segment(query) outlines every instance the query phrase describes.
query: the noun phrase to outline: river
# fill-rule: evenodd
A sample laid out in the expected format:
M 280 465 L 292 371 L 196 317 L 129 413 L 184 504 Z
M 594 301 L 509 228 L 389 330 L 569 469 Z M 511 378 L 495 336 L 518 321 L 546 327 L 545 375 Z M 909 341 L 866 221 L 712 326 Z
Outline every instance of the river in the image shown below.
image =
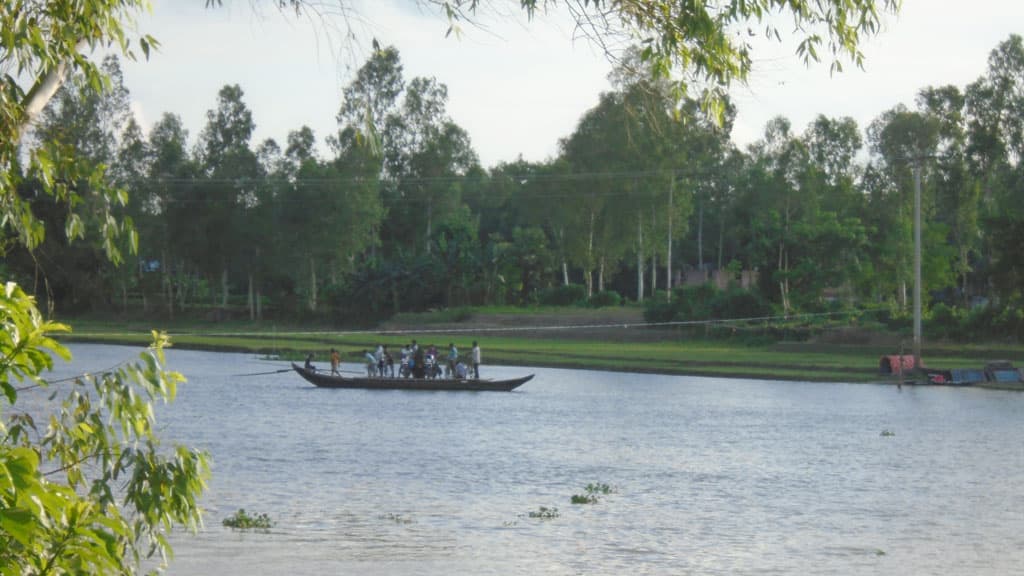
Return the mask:
M 189 377 L 174 404 L 157 408 L 162 438 L 205 449 L 213 458 L 213 475 L 204 501 L 206 524 L 200 534 L 174 533 L 171 575 L 330 574 L 550 574 L 554 575 L 687 574 L 1021 574 L 1024 567 L 1024 395 L 993 390 L 744 380 L 487 366 L 484 376 L 509 377 L 535 372 L 537 378 L 511 393 L 318 390 L 292 373 L 234 377 L 286 367 L 248 355 L 169 350 L 169 364 Z M 53 377 L 112 365 L 138 352 L 126 347 L 75 344 L 73 366 L 59 366 Z M 236 532 L 221 525 L 237 509 L 268 514 L 276 524 L 267 532 Z M 591 504 L 570 504 L 590 484 L 607 484 L 612 490 Z M 532 518 L 542 508 L 557 508 L 557 518 Z

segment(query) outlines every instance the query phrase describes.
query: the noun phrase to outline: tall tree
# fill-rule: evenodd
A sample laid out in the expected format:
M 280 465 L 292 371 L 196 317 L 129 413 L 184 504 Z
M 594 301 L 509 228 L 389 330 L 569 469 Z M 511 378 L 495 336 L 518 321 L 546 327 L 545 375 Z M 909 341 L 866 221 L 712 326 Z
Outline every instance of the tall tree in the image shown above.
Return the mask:
M 239 232 L 246 211 L 256 204 L 256 182 L 261 175 L 259 162 L 249 145 L 255 125 L 250 111 L 243 101 L 244 91 L 237 85 L 226 85 L 218 93 L 217 106 L 207 112 L 207 123 L 200 135 L 198 153 L 206 178 L 202 183 L 206 209 L 201 216 L 204 230 L 202 236 L 209 245 L 217 246 L 218 250 L 212 252 L 202 248 L 195 254 L 203 269 L 213 277 L 219 272 L 221 291 L 221 308 L 227 308 L 229 289 L 229 266 L 250 249 L 243 241 Z M 249 268 L 254 259 L 247 254 L 239 259 Z
M 950 233 L 949 241 L 956 250 L 956 258 L 952 268 L 959 279 L 960 300 L 966 304 L 970 296 L 969 280 L 978 251 L 981 230 L 979 226 L 980 182 L 970 173 L 966 156 L 967 134 L 964 111 L 966 106 L 966 98 L 956 86 L 927 87 L 919 92 L 918 105 L 922 112 L 938 123 L 938 155 L 935 162 L 936 209 L 934 219 L 947 225 Z
M 368 61 L 358 70 L 355 79 L 343 89 L 341 106 L 336 118 L 340 129 L 352 129 L 357 143 L 369 146 L 376 155 L 381 156 L 385 147 L 382 141 L 387 118 L 395 112 L 399 97 L 405 89 L 402 66 L 398 50 L 392 46 L 381 49 L 375 49 Z
M 423 250 L 430 253 L 434 221 L 460 206 L 460 179 L 477 166 L 478 162 L 467 133 L 450 119 L 447 112 L 447 87 L 433 78 L 418 77 L 410 81 L 403 95 L 401 107 L 387 118 L 385 129 L 385 172 L 389 181 L 385 202 L 388 212 L 384 235 L 414 252 Z
M 46 295 L 51 306 L 58 302 L 78 311 L 100 306 L 110 297 L 104 286 L 108 269 L 103 255 L 105 250 L 120 256 L 133 248 L 134 234 L 120 234 L 128 223 L 109 216 L 123 216 L 127 197 L 122 190 L 110 195 L 100 193 L 104 179 L 109 178 L 108 167 L 115 162 L 122 130 L 129 115 L 127 90 L 123 86 L 119 62 L 115 56 L 105 58 L 100 70 L 110 79 L 106 90 L 93 90 L 85 76 L 77 74 L 59 89 L 52 104 L 40 116 L 34 131 L 38 150 L 57 158 L 75 154 L 74 165 L 58 176 L 64 186 L 78 191 L 77 201 L 53 203 L 46 194 L 33 194 L 33 203 L 49 217 L 48 226 L 55 230 L 35 252 L 34 261 L 40 266 L 49 286 Z M 103 232 L 98 238 L 92 237 L 81 243 L 86 231 L 97 229 Z M 73 179 L 68 174 L 77 171 L 84 174 Z
M 143 246 L 153 248 L 141 253 L 143 260 L 158 261 L 163 299 L 167 315 L 173 319 L 176 306 L 180 309 L 185 306 L 189 293 L 189 276 L 197 270 L 192 267 L 193 253 L 201 248 L 194 245 L 201 237 L 200 219 L 195 216 L 202 199 L 197 193 L 196 181 L 201 175 L 197 164 L 187 151 L 188 133 L 179 117 L 172 114 L 164 114 L 151 129 L 149 137 L 149 148 L 152 155 L 148 170 L 147 184 L 153 198 L 152 209 L 156 217 L 146 223 Z
M 122 219 L 136 231 L 146 228 L 149 223 L 143 221 L 155 215 L 155 201 L 146 182 L 150 153 L 149 148 L 141 129 L 134 118 L 130 118 L 120 139 L 120 145 L 112 166 L 113 179 L 127 191 L 131 200 L 124 208 Z M 142 286 L 145 262 L 131 262 L 115 267 L 111 275 L 121 292 L 121 307 L 123 312 L 128 312 L 128 295 L 129 289 L 141 288 L 144 311 L 148 312 L 147 287 Z M 139 244 L 140 240 L 132 238 L 123 243 L 122 252 L 129 254 L 133 252 L 131 244 Z M 149 252 L 140 246 L 138 252 L 144 253 Z
M 930 176 L 938 145 L 939 125 L 935 118 L 909 110 L 902 104 L 880 115 L 868 128 L 868 139 L 882 175 L 891 182 L 886 188 L 895 196 L 891 202 L 894 221 L 891 226 L 875 229 L 881 234 L 898 234 L 891 256 L 896 257 L 888 272 L 898 281 L 897 300 L 905 308 L 908 301 L 907 289 L 912 279 L 913 246 L 912 229 L 914 186 L 913 170 L 921 170 L 924 190 L 922 194 L 922 236 L 925 240 L 922 250 L 925 255 L 943 253 L 946 245 L 944 237 L 939 245 L 926 241 L 936 236 L 927 230 L 933 221 L 925 215 L 934 213 L 934 195 Z M 938 261 L 930 258 L 922 261 L 922 274 L 929 278 L 927 284 L 933 291 L 947 286 L 951 279 L 941 270 L 929 265 Z

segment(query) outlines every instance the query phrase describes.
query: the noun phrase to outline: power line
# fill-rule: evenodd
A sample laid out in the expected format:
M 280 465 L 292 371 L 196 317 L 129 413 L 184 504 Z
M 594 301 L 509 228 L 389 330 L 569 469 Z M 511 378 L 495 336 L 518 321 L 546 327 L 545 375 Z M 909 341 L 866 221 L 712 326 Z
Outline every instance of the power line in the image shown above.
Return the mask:
M 386 335 L 457 334 L 517 332 L 563 331 L 578 330 L 655 328 L 668 327 L 691 327 L 805 320 L 824 317 L 847 316 L 858 314 L 871 314 L 887 310 L 886 308 L 788 315 L 762 316 L 728 319 L 690 320 L 655 322 L 643 322 L 543 325 L 488 327 L 384 330 L 308 331 L 274 332 L 279 336 L 305 336 L 326 337 L 333 336 Z M 266 336 L 265 331 L 251 332 L 202 333 L 203 336 L 218 337 L 239 337 Z M 186 335 L 199 335 L 199 333 L 182 332 Z
M 307 184 L 340 183 L 360 185 L 375 184 L 380 185 L 446 183 L 492 184 L 510 180 L 524 186 L 529 183 L 540 182 L 583 181 L 591 179 L 610 180 L 663 177 L 689 177 L 720 173 L 719 167 L 696 167 L 611 171 L 589 171 L 541 174 L 533 173 L 488 175 L 479 177 L 470 175 L 422 176 L 380 178 L 355 176 L 286 178 L 282 179 L 269 176 L 231 178 L 225 177 L 169 177 L 157 176 L 132 179 L 133 183 L 196 184 L 201 185 L 206 183 L 248 185 L 270 182 L 284 185 Z

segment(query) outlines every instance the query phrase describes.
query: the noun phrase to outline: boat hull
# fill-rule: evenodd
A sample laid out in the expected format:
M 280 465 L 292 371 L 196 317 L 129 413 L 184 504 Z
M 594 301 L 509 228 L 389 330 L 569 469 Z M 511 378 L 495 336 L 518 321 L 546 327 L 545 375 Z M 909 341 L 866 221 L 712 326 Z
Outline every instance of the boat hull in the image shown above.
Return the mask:
M 328 373 L 311 371 L 292 363 L 292 368 L 307 381 L 320 388 L 344 388 L 367 389 L 446 391 L 511 391 L 533 378 L 532 374 L 525 377 L 503 380 L 463 379 L 439 379 L 357 377 L 335 376 Z

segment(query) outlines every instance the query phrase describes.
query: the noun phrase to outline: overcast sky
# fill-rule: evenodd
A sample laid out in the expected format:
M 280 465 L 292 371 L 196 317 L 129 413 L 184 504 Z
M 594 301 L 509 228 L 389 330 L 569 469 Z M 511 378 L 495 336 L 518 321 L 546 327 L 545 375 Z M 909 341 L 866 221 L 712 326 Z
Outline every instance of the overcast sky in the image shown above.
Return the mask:
M 571 133 L 582 114 L 597 103 L 600 92 L 610 89 L 607 76 L 611 66 L 602 53 L 584 40 L 574 39 L 572 27 L 563 15 L 547 15 L 529 23 L 518 11 L 518 1 L 508 3 L 508 15 L 486 18 L 488 29 L 465 28 L 462 35 L 445 37 L 447 22 L 442 16 L 420 10 L 413 0 L 355 0 L 359 19 L 349 21 L 358 40 L 346 42 L 342 20 L 286 17 L 268 7 L 255 14 L 248 0 L 226 0 L 222 9 L 204 9 L 204 0 L 156 0 L 153 14 L 139 18 L 139 30 L 156 36 L 163 46 L 148 62 L 124 63 L 126 83 L 132 95 L 133 109 L 147 130 L 165 111 L 180 115 L 194 141 L 206 120 L 205 112 L 215 106 L 217 91 L 225 84 L 240 84 L 257 125 L 253 145 L 269 137 L 283 144 L 289 131 L 308 124 L 321 141 L 335 130 L 341 90 L 368 56 L 370 38 L 399 49 L 406 77 L 433 76 L 449 87 L 449 115 L 468 132 L 484 167 L 518 158 L 537 161 L 556 155 L 558 140 Z M 778 114 L 789 118 L 798 133 L 818 114 L 853 117 L 863 129 L 880 113 L 901 102 L 913 107 L 916 92 L 925 86 L 952 84 L 962 87 L 984 73 L 989 52 L 1012 33 L 1024 34 L 1024 2 L 1017 0 L 905 0 L 900 16 L 887 18 L 884 31 L 864 44 L 865 71 L 848 66 L 842 74 L 830 76 L 827 63 L 806 68 L 793 53 L 793 44 L 757 46 L 754 75 L 747 86 L 734 89 L 733 96 L 739 111 L 732 138 L 742 146 L 759 138 L 767 121 Z

